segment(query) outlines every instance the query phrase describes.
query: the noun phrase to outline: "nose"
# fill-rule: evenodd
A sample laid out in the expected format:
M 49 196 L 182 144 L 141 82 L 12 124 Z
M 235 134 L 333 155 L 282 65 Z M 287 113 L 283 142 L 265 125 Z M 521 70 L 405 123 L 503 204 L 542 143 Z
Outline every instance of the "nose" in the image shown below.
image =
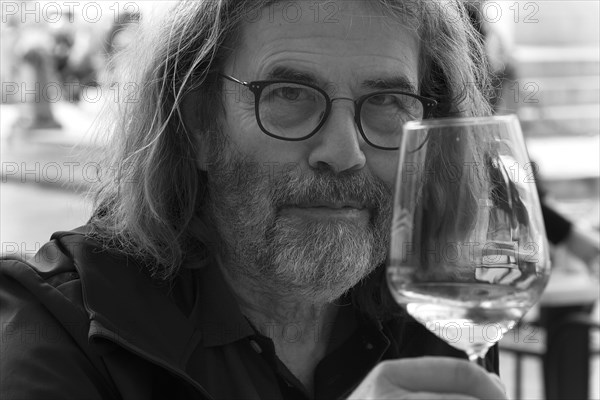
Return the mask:
M 362 139 L 358 131 L 354 118 L 354 103 L 352 99 L 348 98 L 336 98 L 335 100 L 350 100 L 350 102 L 333 103 L 332 108 L 327 120 L 321 129 L 312 139 L 317 140 L 311 150 L 308 161 L 310 166 L 317 169 L 330 169 L 337 173 L 345 171 L 354 171 L 362 169 L 366 163 L 366 158 L 361 148 L 361 143 Z

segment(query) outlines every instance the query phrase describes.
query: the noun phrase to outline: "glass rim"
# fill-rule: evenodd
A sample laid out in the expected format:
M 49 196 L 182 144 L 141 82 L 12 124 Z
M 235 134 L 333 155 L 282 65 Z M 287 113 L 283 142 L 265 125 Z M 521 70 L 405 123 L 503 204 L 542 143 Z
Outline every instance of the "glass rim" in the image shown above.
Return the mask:
M 408 121 L 404 124 L 403 129 L 405 131 L 431 127 L 448 126 L 469 126 L 477 124 L 487 124 L 499 121 L 511 121 L 518 120 L 517 114 L 505 114 L 503 115 L 482 116 L 474 117 L 447 117 L 427 119 Z

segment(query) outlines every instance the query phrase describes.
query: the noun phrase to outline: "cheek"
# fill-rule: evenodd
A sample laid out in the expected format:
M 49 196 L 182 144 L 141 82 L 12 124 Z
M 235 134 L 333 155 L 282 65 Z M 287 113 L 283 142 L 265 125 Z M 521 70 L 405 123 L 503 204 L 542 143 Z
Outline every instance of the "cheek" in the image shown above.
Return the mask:
M 388 187 L 393 188 L 395 184 L 395 180 L 397 172 L 398 160 L 399 155 L 397 151 L 388 151 L 384 152 L 380 151 L 379 154 L 374 154 L 372 158 L 367 158 L 372 174 L 382 180 Z
M 264 133 L 257 124 L 253 107 L 249 110 L 244 108 L 229 112 L 225 125 L 225 131 L 233 147 L 242 154 L 250 157 L 251 160 L 264 164 L 265 168 L 277 169 L 279 167 L 288 169 L 300 165 L 305 165 L 307 143 L 292 142 L 288 142 L 276 139 L 269 136 Z
M 239 150 L 245 153 L 250 152 L 250 153 L 254 152 L 254 147 L 258 147 L 261 139 L 260 135 L 261 133 L 254 116 L 254 109 L 250 107 L 241 107 L 229 107 L 226 114 L 224 127 L 225 133 L 228 137 L 232 145 Z

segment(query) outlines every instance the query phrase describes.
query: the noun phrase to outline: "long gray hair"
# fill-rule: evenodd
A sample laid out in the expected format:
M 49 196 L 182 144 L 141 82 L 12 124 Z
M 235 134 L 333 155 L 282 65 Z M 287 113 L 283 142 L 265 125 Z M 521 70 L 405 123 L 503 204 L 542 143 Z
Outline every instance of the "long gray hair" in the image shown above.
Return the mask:
M 132 83 L 136 89 L 135 101 L 119 105 L 118 114 L 107 130 L 112 140 L 100 186 L 95 193 L 96 210 L 92 218 L 93 236 L 108 248 L 127 254 L 142 262 L 154 277 L 164 279 L 173 277 L 182 263 L 191 257 L 209 258 L 214 235 L 201 213 L 206 187 L 206 176 L 198 167 L 199 135 L 220 135 L 217 116 L 222 114 L 221 89 L 218 74 L 235 44 L 240 25 L 254 17 L 266 6 L 278 2 L 270 0 L 193 0 L 179 2 L 168 14 L 159 29 L 145 30 L 120 59 L 126 66 L 126 74 L 118 81 Z M 417 31 L 421 47 L 420 94 L 436 99 L 440 104 L 433 117 L 489 115 L 490 111 L 486 98 L 488 81 L 484 55 L 480 39 L 472 27 L 460 1 L 402 0 L 365 0 L 391 17 L 406 22 Z M 195 106 L 197 125 L 191 129 L 183 124 L 183 100 L 193 92 L 198 100 Z

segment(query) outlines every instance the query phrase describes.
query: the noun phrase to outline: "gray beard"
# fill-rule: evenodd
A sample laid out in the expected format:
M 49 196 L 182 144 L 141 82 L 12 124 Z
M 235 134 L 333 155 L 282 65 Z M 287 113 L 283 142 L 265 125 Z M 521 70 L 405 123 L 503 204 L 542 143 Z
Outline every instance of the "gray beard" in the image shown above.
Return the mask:
M 336 173 L 320 170 L 301 171 L 297 168 L 289 168 L 275 174 L 267 163 L 265 168 L 238 154 L 214 154 L 208 173 L 208 210 L 222 242 L 219 253 L 230 279 L 274 299 L 283 297 L 295 299 L 308 304 L 320 304 L 333 302 L 357 284 L 385 260 L 388 249 L 391 218 L 391 190 L 381 181 L 364 171 Z M 333 218 L 325 220 L 278 214 L 282 206 L 331 200 L 337 202 L 355 201 L 365 205 L 371 211 L 368 225 L 352 220 Z

